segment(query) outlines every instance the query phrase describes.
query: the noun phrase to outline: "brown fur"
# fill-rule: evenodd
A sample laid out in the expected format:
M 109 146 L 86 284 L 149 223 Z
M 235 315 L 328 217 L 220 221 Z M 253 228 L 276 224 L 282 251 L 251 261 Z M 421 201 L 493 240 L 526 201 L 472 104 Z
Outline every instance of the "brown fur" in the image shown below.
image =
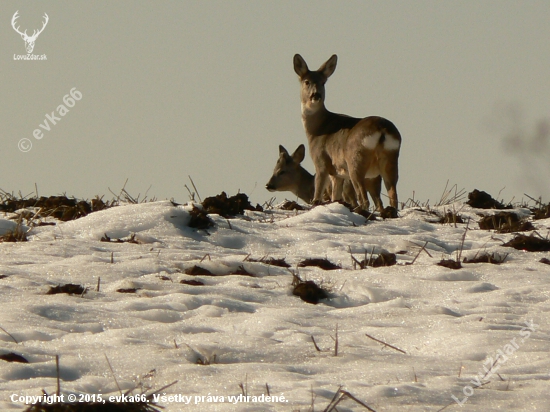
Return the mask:
M 377 192 L 375 179 L 382 178 L 388 192 L 391 206 L 397 209 L 398 205 L 396 186 L 398 179 L 398 161 L 401 138 L 399 131 L 391 121 L 377 116 L 372 116 L 361 119 L 330 112 L 325 108 L 325 83 L 336 68 L 337 58 L 335 54 L 316 71 L 310 71 L 302 57 L 297 54 L 294 58 L 294 69 L 300 78 L 301 88 L 302 118 L 316 172 L 313 202 L 320 203 L 330 180 L 332 189 L 332 201 L 340 200 L 342 196 L 343 182 L 350 179 L 356 194 L 359 209 L 368 210 L 369 202 L 366 193 L 370 193 L 379 212 L 383 209 L 379 186 Z
M 314 196 L 314 185 L 315 177 L 300 165 L 305 156 L 305 149 L 304 145 L 300 145 L 291 156 L 281 144 L 279 147 L 279 156 L 272 176 L 266 185 L 266 189 L 270 191 L 289 191 L 305 202 L 311 203 Z M 351 204 L 353 207 L 357 206 L 355 192 L 350 182 L 344 183 L 343 194 L 344 201 Z M 326 190 L 322 200 L 331 200 L 330 190 Z M 378 182 L 378 192 L 380 192 L 380 182 Z

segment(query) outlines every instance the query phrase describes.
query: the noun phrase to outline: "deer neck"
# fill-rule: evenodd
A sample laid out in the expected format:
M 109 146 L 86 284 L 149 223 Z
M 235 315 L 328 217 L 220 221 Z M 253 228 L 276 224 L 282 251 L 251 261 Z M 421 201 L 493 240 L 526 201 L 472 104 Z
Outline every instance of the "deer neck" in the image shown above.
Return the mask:
M 293 193 L 299 198 L 305 202 L 309 203 L 313 200 L 314 196 L 314 179 L 316 178 L 303 168 L 300 168 L 300 170 L 297 181 L 296 189 Z
M 317 136 L 327 134 L 327 125 L 331 120 L 334 116 L 334 114 L 328 111 L 324 105 L 324 104 L 314 110 L 308 107 L 302 106 L 302 119 L 305 130 L 308 138 Z

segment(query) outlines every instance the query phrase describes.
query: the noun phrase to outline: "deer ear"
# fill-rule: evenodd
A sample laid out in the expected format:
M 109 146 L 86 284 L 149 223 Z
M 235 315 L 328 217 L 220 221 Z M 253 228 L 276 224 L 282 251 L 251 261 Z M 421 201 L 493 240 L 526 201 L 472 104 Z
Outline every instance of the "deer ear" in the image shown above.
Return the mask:
M 298 76 L 301 77 L 308 73 L 309 71 L 307 64 L 303 58 L 298 54 L 297 53 L 294 57 L 293 61 L 294 65 L 294 69 Z
M 295 151 L 292 156 L 293 160 L 297 163 L 299 164 L 300 163 L 304 160 L 305 154 L 305 147 L 302 143 Z
M 282 155 L 289 156 L 289 154 L 287 150 L 281 145 L 279 145 L 279 154 Z
M 337 62 L 337 55 L 333 54 L 317 71 L 322 72 L 325 77 L 328 78 L 333 74 L 336 68 Z

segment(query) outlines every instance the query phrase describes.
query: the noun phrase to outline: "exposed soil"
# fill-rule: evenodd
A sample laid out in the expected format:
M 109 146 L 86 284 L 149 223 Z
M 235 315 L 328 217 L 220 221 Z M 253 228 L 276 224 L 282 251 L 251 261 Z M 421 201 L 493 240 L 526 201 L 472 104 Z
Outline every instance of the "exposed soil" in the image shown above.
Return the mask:
M 480 229 L 487 230 L 496 230 L 500 233 L 507 233 L 525 231 L 535 230 L 535 229 L 531 222 L 524 219 L 520 219 L 516 213 L 510 212 L 499 212 L 494 215 L 484 217 L 478 222 Z
M 192 207 L 194 208 L 189 212 L 191 217 L 188 226 L 193 228 L 200 229 L 207 229 L 214 226 L 214 222 L 210 219 L 205 211 L 196 207 Z
M 85 293 L 86 293 L 87 289 L 80 285 L 74 284 L 65 284 L 63 285 L 59 285 L 54 287 L 50 287 L 50 288 L 46 294 L 50 295 L 63 293 L 75 295 L 81 295 Z
M 225 274 L 220 275 L 216 275 L 204 268 L 195 264 L 193 267 L 188 268 L 184 270 L 184 273 L 191 276 L 219 276 L 238 275 L 254 277 L 257 276 L 249 272 L 241 264 L 236 270 L 232 270 Z
M 181 280 L 180 283 L 183 284 L 194 286 L 202 286 L 205 284 L 202 282 L 197 280 L 191 279 L 192 280 L 187 280 L 183 279 L 185 280 Z
M 468 200 L 467 204 L 475 208 L 488 209 L 510 209 L 513 207 L 510 205 L 505 205 L 491 197 L 487 192 L 481 191 L 476 189 L 468 194 Z
M 317 304 L 320 300 L 328 298 L 329 296 L 328 292 L 324 289 L 319 286 L 313 281 L 302 281 L 298 276 L 294 276 L 293 287 L 292 291 L 293 295 L 298 296 L 305 302 L 313 304 Z
M 281 209 L 284 210 L 299 210 L 297 211 L 305 210 L 304 207 L 299 204 L 295 201 L 290 201 L 286 200 L 281 206 Z
M 394 253 L 384 252 L 375 257 L 371 256 L 367 259 L 362 260 L 359 264 L 360 268 L 364 269 L 369 266 L 372 267 L 377 267 L 392 266 L 397 263 L 396 255 Z
M 129 238 L 125 238 L 111 239 L 107 234 L 103 234 L 105 235 L 99 240 L 102 242 L 126 243 L 140 244 L 140 242 L 139 241 L 135 239 L 135 234 L 132 234 Z
M 22 356 L 11 352 L 8 353 L 0 355 L 0 360 L 2 360 L 7 362 L 26 363 L 30 363 Z
M 489 254 L 485 253 L 474 257 L 470 259 L 466 258 L 462 259 L 464 263 L 483 263 L 500 264 L 504 262 L 508 255 L 509 254 L 501 255 L 495 253 Z
M 217 214 L 226 218 L 231 218 L 244 213 L 244 210 L 263 211 L 263 208 L 259 205 L 253 207 L 249 201 L 248 196 L 243 193 L 239 193 L 231 197 L 227 197 L 227 193 L 223 192 L 216 196 L 206 198 L 202 203 L 204 211 L 208 214 Z
M 546 204 L 546 205 L 542 204 L 537 208 L 532 208 L 531 210 L 534 214 L 534 218 L 535 220 L 544 219 L 550 218 L 550 203 Z
M 460 262 L 452 259 L 442 259 L 437 265 L 446 267 L 450 269 L 458 269 L 462 268 L 462 266 Z
M 246 258 L 245 261 L 252 262 L 256 262 L 263 263 L 268 265 L 287 268 L 291 267 L 291 265 L 286 262 L 284 258 L 279 258 L 279 259 L 271 257 L 265 256 L 259 259 L 256 259 L 249 257 Z
M 195 276 L 215 276 L 213 273 L 206 269 L 202 267 L 195 265 L 193 267 L 185 269 L 184 273 L 188 275 Z
M 341 266 L 335 264 L 329 261 L 328 259 L 324 258 L 309 258 L 304 260 L 298 264 L 298 267 L 304 267 L 313 266 L 318 267 L 324 270 L 332 270 L 341 269 Z
M 59 220 L 64 221 L 74 220 L 87 215 L 90 213 L 108 208 L 114 206 L 116 202 L 105 202 L 98 197 L 89 201 L 82 200 L 78 201 L 77 199 L 64 196 L 55 196 L 45 197 L 43 196 L 39 198 L 20 199 L 10 198 L 5 200 L 0 205 L 0 211 L 9 212 L 13 213 L 18 210 L 33 207 L 41 208 L 35 217 L 38 218 L 53 217 Z
M 532 252 L 545 251 L 550 251 L 550 240 L 537 236 L 533 234 L 529 236 L 520 234 L 502 246 L 512 247 L 518 250 L 523 250 Z
M 136 293 L 141 288 L 120 288 L 116 290 L 116 292 L 121 293 Z

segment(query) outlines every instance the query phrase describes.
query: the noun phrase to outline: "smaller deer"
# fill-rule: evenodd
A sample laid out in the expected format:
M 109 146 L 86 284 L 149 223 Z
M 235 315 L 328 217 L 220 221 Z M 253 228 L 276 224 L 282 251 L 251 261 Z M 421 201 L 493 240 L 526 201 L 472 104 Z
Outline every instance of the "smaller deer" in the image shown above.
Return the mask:
M 272 192 L 277 191 L 289 191 L 305 202 L 310 204 L 314 198 L 315 184 L 315 176 L 311 174 L 300 165 L 305 156 L 305 147 L 302 143 L 291 156 L 281 144 L 279 147 L 279 156 L 272 176 L 266 185 L 266 189 Z M 345 180 L 343 190 L 343 200 L 355 207 L 357 206 L 356 195 L 351 182 Z M 381 177 L 372 179 L 368 179 L 367 186 L 372 198 L 379 198 L 381 189 Z M 330 200 L 331 196 L 330 187 L 328 187 L 324 195 L 324 200 Z

